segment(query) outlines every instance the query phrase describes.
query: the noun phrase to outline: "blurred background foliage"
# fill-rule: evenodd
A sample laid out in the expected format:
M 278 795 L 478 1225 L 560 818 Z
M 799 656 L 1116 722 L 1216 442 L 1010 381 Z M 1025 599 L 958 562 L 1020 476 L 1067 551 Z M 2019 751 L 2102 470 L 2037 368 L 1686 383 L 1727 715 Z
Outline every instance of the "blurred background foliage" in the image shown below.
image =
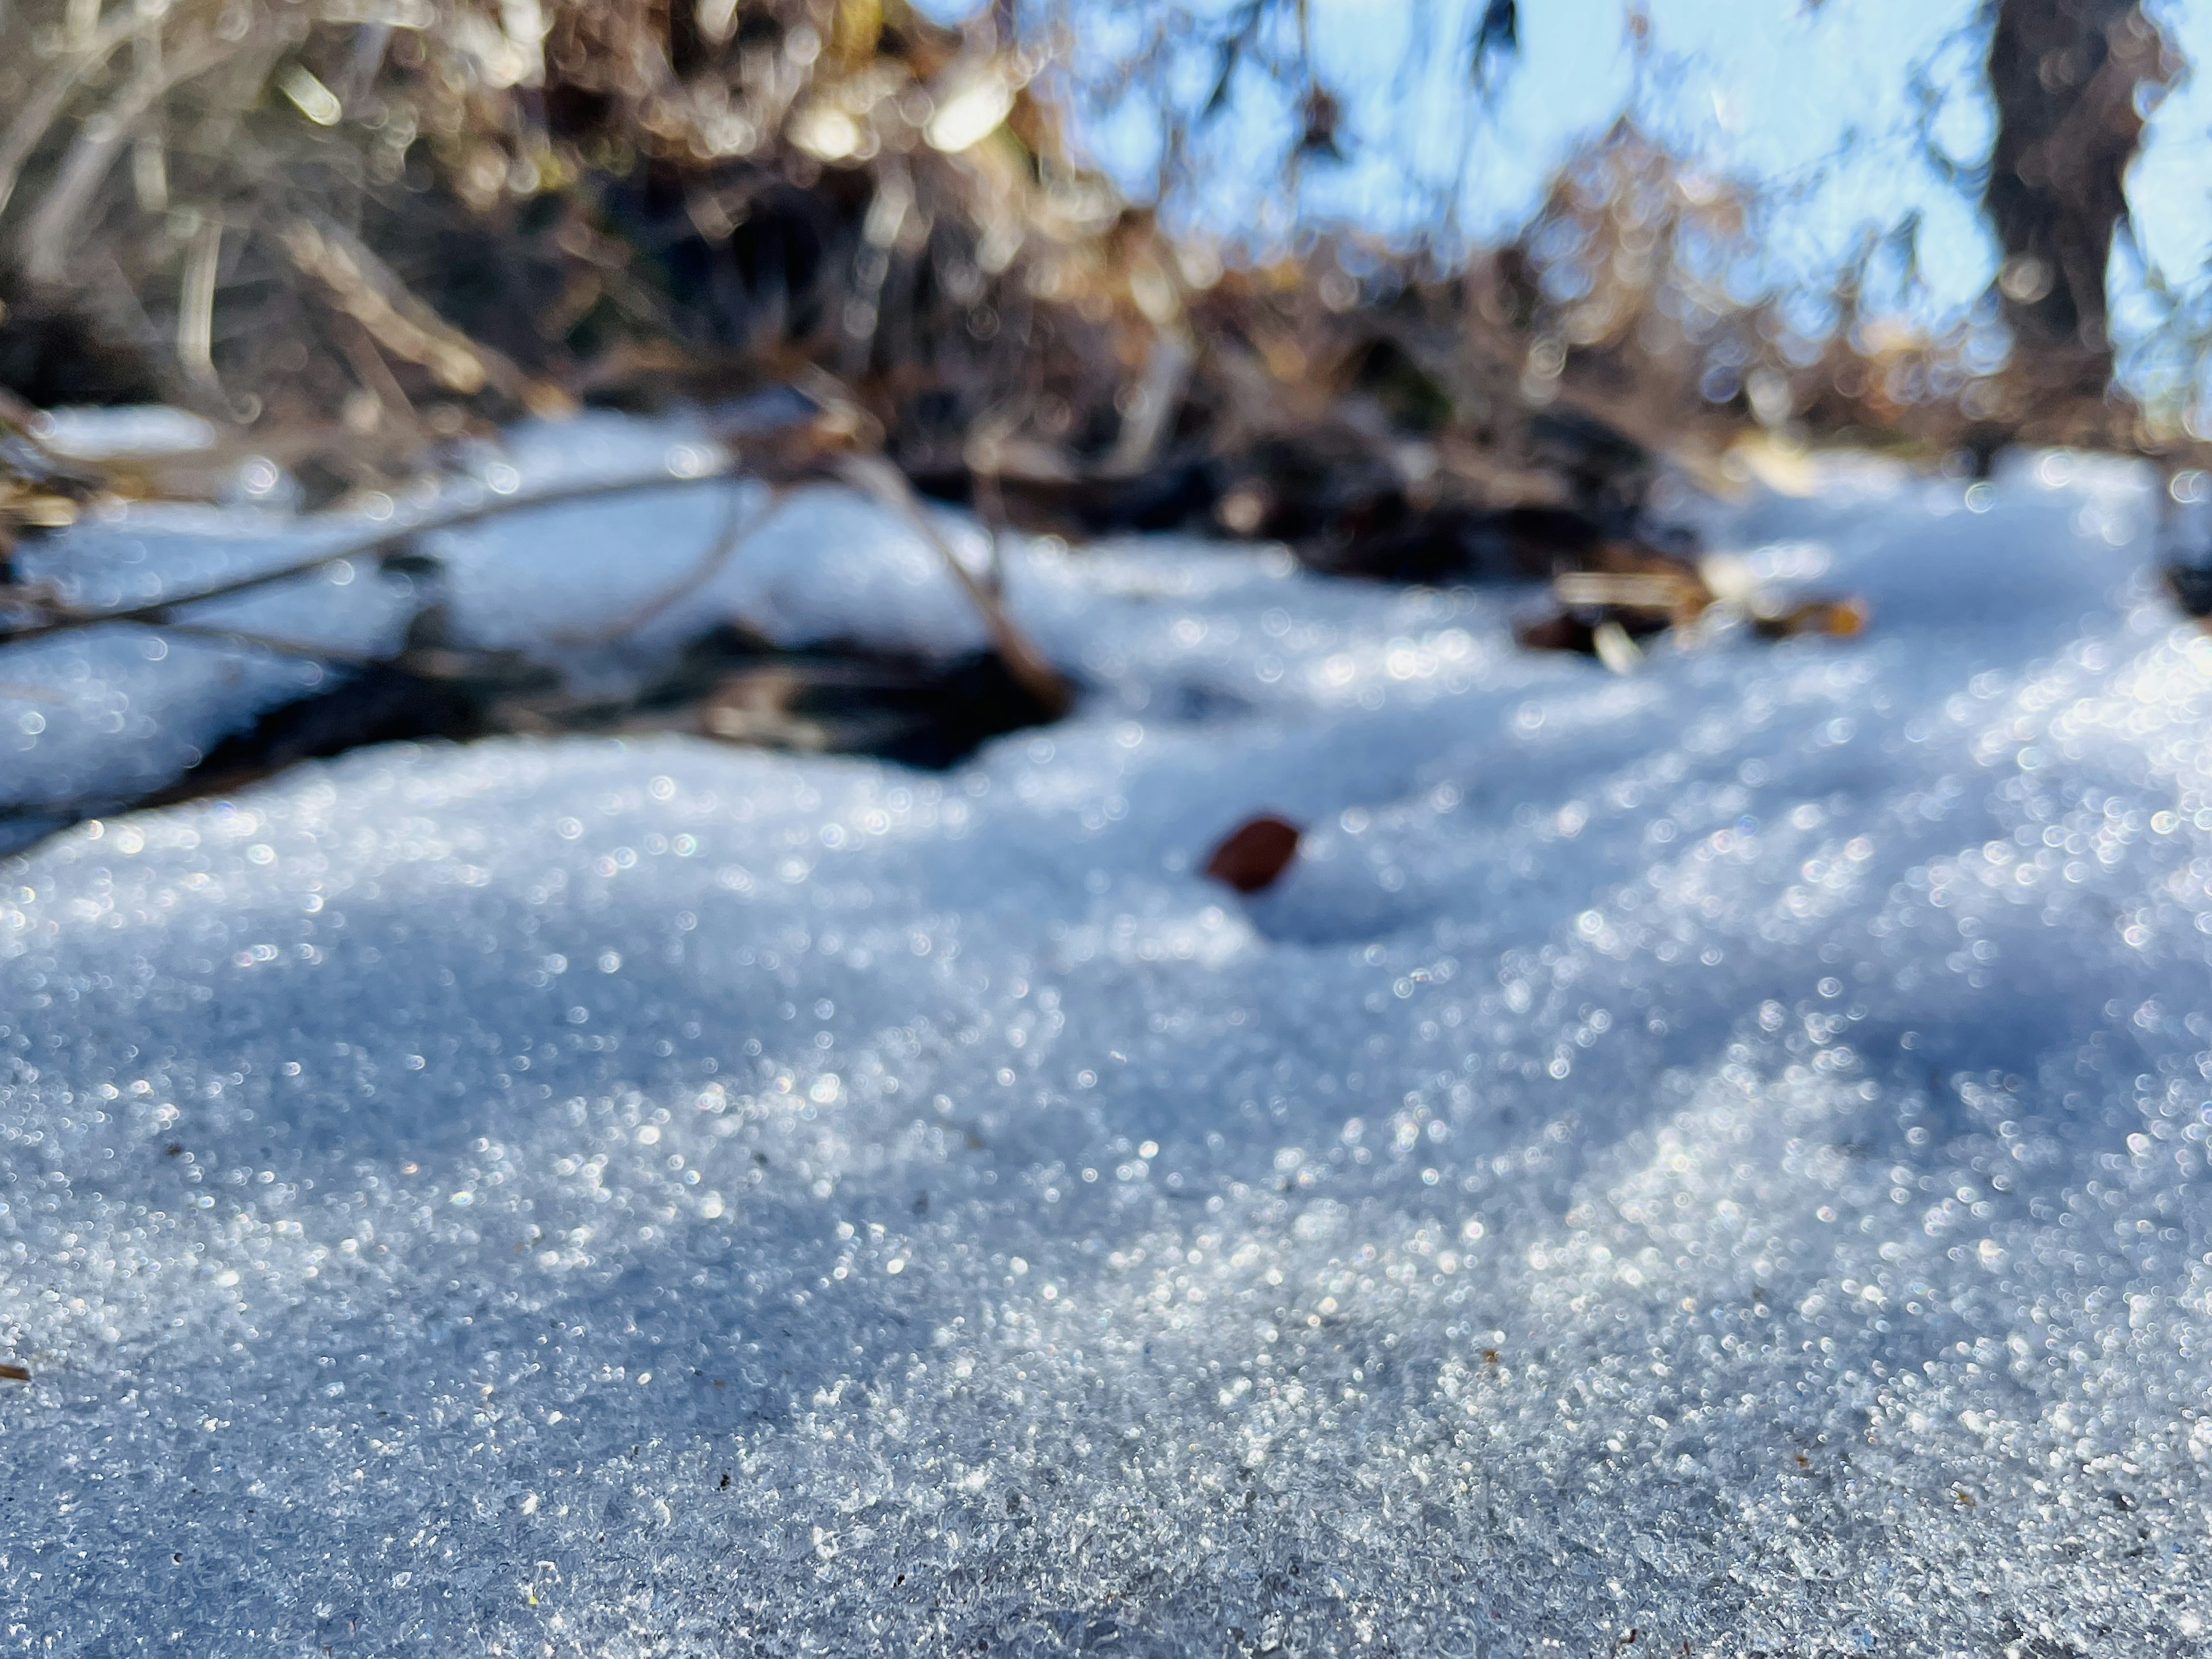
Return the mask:
M 50 522 L 87 484 L 38 447 L 36 410 L 60 404 L 163 401 L 200 414 L 226 436 L 216 455 L 102 485 L 190 495 L 246 449 L 291 471 L 317 501 L 391 484 L 474 431 L 582 405 L 714 404 L 776 384 L 861 411 L 859 432 L 926 491 L 1018 522 L 1079 530 L 1185 527 L 1289 539 L 1319 564 L 1409 577 L 1529 564 L 1531 548 L 1638 522 L 1657 457 L 1705 479 L 1784 475 L 1804 444 L 1849 440 L 1976 465 L 2021 441 L 2191 455 L 2211 308 L 2181 233 L 2162 255 L 2124 192 L 2146 127 L 2185 76 L 2187 21 L 2118 0 L 2021 0 L 1905 9 L 1880 0 L 1653 8 L 1572 0 L 1007 0 L 975 8 L 849 0 L 0 0 L 0 385 L 11 389 L 16 520 Z M 2167 185 L 2177 224 L 2203 217 L 2201 186 Z

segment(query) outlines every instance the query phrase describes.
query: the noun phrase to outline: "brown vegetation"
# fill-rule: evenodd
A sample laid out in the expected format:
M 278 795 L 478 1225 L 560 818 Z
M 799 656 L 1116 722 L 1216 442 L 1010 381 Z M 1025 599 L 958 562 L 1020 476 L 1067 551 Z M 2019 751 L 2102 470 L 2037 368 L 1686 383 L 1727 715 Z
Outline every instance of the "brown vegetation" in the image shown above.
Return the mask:
M 1868 313 L 1847 270 L 1821 337 L 1800 337 L 1779 302 L 1735 298 L 1721 274 L 1758 248 L 1761 204 L 1621 124 L 1574 156 L 1522 233 L 1502 248 L 1389 247 L 1348 232 L 1225 270 L 1070 154 L 1037 47 L 1002 3 L 947 29 L 894 0 L 21 0 L 0 18 L 0 641 L 121 619 L 177 627 L 177 603 L 92 617 L 6 579 L 11 537 L 65 522 L 97 495 L 209 495 L 250 454 L 288 470 L 321 503 L 438 468 L 455 440 L 589 404 L 724 409 L 766 386 L 799 393 L 780 424 L 731 417 L 732 463 L 777 486 L 830 477 L 864 489 L 935 538 L 915 492 L 970 504 L 987 521 L 1072 532 L 1173 529 L 1285 541 L 1318 568 L 1402 581 L 1553 578 L 1556 611 L 1522 627 L 1522 642 L 1632 665 L 1642 638 L 1729 614 L 1764 635 L 1856 632 L 1866 617 L 1843 599 L 1778 606 L 1672 532 L 1649 497 L 1662 464 L 1721 489 L 1753 474 L 1784 482 L 1802 445 L 1844 440 L 1977 461 L 2017 441 L 2179 452 L 2112 391 L 2101 279 L 2146 90 L 2174 70 L 2157 29 L 2122 0 L 2002 0 L 1992 14 L 1990 73 L 2001 125 L 1983 195 L 2006 257 L 1997 289 L 2010 354 L 1960 328 L 1929 338 Z M 775 653 L 733 623 L 619 707 L 578 702 L 541 668 L 447 641 L 430 607 L 398 659 L 350 665 L 315 705 L 275 711 L 176 787 L 198 793 L 312 755 L 395 736 L 678 724 L 737 740 L 862 749 L 942 765 L 988 735 L 1064 711 L 1069 688 L 950 551 L 993 649 L 948 669 L 858 653 Z M 1327 164 L 1346 142 L 1292 0 L 1250 0 L 1220 15 L 1214 108 L 1251 66 L 1302 88 L 1285 169 Z M 213 424 L 212 450 L 87 467 L 46 442 L 41 404 L 167 401 Z M 1473 46 L 1477 93 L 1516 46 L 1511 0 L 1492 0 Z M 373 534 L 356 553 L 407 558 L 404 541 Z M 1139 58 L 1158 70 L 1179 13 Z M 732 526 L 700 568 L 729 556 L 745 527 Z
M 1070 157 L 1003 7 L 949 31 L 891 0 L 483 0 L 433 13 L 419 0 L 173 0 L 168 6 L 32 0 L 0 21 L 0 381 L 35 403 L 157 397 L 198 410 L 328 497 L 410 472 L 457 433 L 584 402 L 716 398 L 808 373 L 835 377 L 870 414 L 885 452 L 926 489 L 1030 522 L 1088 528 L 1201 524 L 1226 534 L 1285 536 L 1323 563 L 1401 575 L 1528 568 L 1572 540 L 1628 529 L 1655 453 L 1710 477 L 1731 444 L 1759 428 L 1987 451 L 2016 435 L 2139 442 L 2130 410 L 2106 399 L 2100 269 L 2137 128 L 2134 90 L 2169 72 L 2155 29 L 2115 0 L 2014 0 L 1998 9 L 1990 66 L 2003 119 L 1987 201 L 2007 252 L 2005 313 L 2021 346 L 2001 375 L 1965 363 L 1959 339 L 1909 339 L 1856 316 L 1848 279 L 1834 335 L 1802 350 L 1767 307 L 1735 304 L 1710 277 L 1715 255 L 1756 233 L 1745 200 L 1622 127 L 1581 155 L 1512 247 L 1449 260 L 1343 242 L 1287 263 L 1219 272 L 1161 237 L 1150 217 Z M 19 490 L 0 511 L 32 524 L 65 510 Z M 1222 51 L 1250 50 L 1261 6 Z
M 2006 0 L 1993 13 L 1989 71 L 2001 121 L 1984 197 L 2007 257 L 1997 286 L 2014 349 L 1992 357 L 1963 328 L 1929 339 L 1863 313 L 1848 270 L 1825 338 L 1796 337 L 1777 302 L 1735 300 L 1718 274 L 1757 246 L 1759 204 L 1621 125 L 1585 147 L 1514 242 L 1486 252 L 1391 249 L 1346 234 L 1291 258 L 1221 270 L 1073 158 L 1005 5 L 949 30 L 892 0 L 476 0 L 438 11 L 413 0 L 30 0 L 0 15 L 1 534 L 64 522 L 92 493 L 204 493 L 249 450 L 289 469 L 323 501 L 434 466 L 447 441 L 521 415 L 556 416 L 585 402 L 716 404 L 765 385 L 799 386 L 817 412 L 791 435 L 747 434 L 739 464 L 782 477 L 835 473 L 912 515 L 908 484 L 1025 526 L 1074 532 L 1177 528 L 1287 541 L 1320 568 L 1405 580 L 1571 573 L 1674 582 L 1699 602 L 1589 612 L 1567 632 L 1679 623 L 1714 598 L 1645 507 L 1662 458 L 1718 486 L 1804 442 L 1843 440 L 1986 458 L 2018 440 L 2161 447 L 2111 380 L 2101 278 L 2146 89 L 2174 67 L 2157 29 L 2122 0 Z M 213 454 L 89 471 L 40 443 L 38 402 L 161 398 L 205 416 L 223 436 Z M 1300 27 L 1276 73 L 1308 86 L 1290 167 L 1334 155 L 1340 135 Z M 1065 699 L 1055 678 L 954 560 L 1010 670 L 1041 708 Z M 1285 0 L 1253 0 L 1223 25 L 1216 104 Z M 1513 8 L 1486 11 L 1478 68 L 1514 46 Z M 20 592 L 14 635 L 73 623 Z

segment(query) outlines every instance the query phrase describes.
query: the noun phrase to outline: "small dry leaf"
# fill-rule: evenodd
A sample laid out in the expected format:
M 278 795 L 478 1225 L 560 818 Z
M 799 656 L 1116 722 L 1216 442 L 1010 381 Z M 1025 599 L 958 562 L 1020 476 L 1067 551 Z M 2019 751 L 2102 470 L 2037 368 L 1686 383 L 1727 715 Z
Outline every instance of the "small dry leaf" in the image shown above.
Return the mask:
M 1853 638 L 1864 631 L 1871 617 L 1867 604 L 1854 596 L 1838 599 L 1817 599 L 1807 600 L 1777 614 L 1753 617 L 1752 627 L 1761 637 L 1776 640 L 1809 634 L 1839 638 Z
M 1260 814 L 1242 823 L 1215 848 L 1204 866 L 1204 874 L 1246 894 L 1259 892 L 1275 882 L 1295 858 L 1302 833 L 1297 826 L 1273 814 Z

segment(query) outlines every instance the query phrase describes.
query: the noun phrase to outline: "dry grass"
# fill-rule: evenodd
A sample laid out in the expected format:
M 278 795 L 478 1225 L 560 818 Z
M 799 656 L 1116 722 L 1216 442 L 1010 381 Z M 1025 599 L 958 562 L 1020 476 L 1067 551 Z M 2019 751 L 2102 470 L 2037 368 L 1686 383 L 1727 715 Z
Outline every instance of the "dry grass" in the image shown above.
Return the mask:
M 954 31 L 884 0 L 25 0 L 0 16 L 0 381 L 34 401 L 157 398 L 204 414 L 226 440 L 288 465 L 319 500 L 390 483 L 465 433 L 593 400 L 638 406 L 810 379 L 864 409 L 876 444 L 924 489 L 1031 523 L 1081 527 L 1204 523 L 1226 533 L 1285 536 L 1326 563 L 1409 571 L 1502 534 L 1495 514 L 1568 510 L 1614 530 L 1633 524 L 1657 453 L 1720 482 L 1730 447 L 1758 433 L 1987 450 L 2021 430 L 2139 444 L 2130 410 L 2080 392 L 2024 394 L 1974 369 L 1964 335 L 1930 341 L 1861 325 L 1848 286 L 1826 343 L 1796 341 L 1771 306 L 1735 304 L 1712 273 L 1757 230 L 1755 204 L 1621 129 L 1578 156 L 1516 244 L 1442 270 L 1395 251 L 1340 244 L 1295 262 L 1223 272 L 1160 236 L 1149 216 L 1070 158 L 1025 50 L 985 16 Z M 46 465 L 17 421 L 0 522 L 51 523 L 86 486 Z M 212 474 L 201 474 L 120 479 L 127 488 L 191 489 Z

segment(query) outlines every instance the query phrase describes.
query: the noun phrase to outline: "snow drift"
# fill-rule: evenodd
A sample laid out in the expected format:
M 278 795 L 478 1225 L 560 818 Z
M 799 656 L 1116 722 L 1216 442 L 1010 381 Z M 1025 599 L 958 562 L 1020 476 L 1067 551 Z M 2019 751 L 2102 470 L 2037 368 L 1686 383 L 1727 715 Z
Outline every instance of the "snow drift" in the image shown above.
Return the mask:
M 1849 586 L 1875 608 L 1864 640 L 1662 650 L 1631 678 L 1510 647 L 1511 593 L 1395 592 L 1317 580 L 1269 558 L 1170 544 L 1011 554 L 1014 609 L 1091 690 L 1079 714 L 940 777 L 655 738 L 378 750 L 298 771 L 234 801 L 88 823 L 0 865 L 0 1330 L 33 1380 L 0 1393 L 0 1606 L 10 1650 L 364 1653 L 2125 1653 L 2194 1647 L 2205 1632 L 2212 1073 L 2212 641 L 2177 622 L 2143 573 L 2153 486 L 2138 470 L 2050 454 L 1974 489 L 1838 463 L 1818 501 L 1760 501 L 1713 519 L 1771 578 Z M 702 604 L 782 599 L 778 626 L 968 641 L 951 586 L 883 522 L 828 502 Z M 238 719 L 182 680 L 154 690 L 141 634 L 0 654 L 14 799 L 116 749 L 59 742 L 82 708 L 189 746 Z M 482 562 L 595 557 L 643 586 L 694 556 L 714 513 L 695 500 L 479 535 Z M 1192 873 L 1222 830 L 1261 808 L 1316 826 L 1290 877 L 1249 903 Z M 84 531 L 73 544 L 156 570 L 252 556 L 232 522 Z

